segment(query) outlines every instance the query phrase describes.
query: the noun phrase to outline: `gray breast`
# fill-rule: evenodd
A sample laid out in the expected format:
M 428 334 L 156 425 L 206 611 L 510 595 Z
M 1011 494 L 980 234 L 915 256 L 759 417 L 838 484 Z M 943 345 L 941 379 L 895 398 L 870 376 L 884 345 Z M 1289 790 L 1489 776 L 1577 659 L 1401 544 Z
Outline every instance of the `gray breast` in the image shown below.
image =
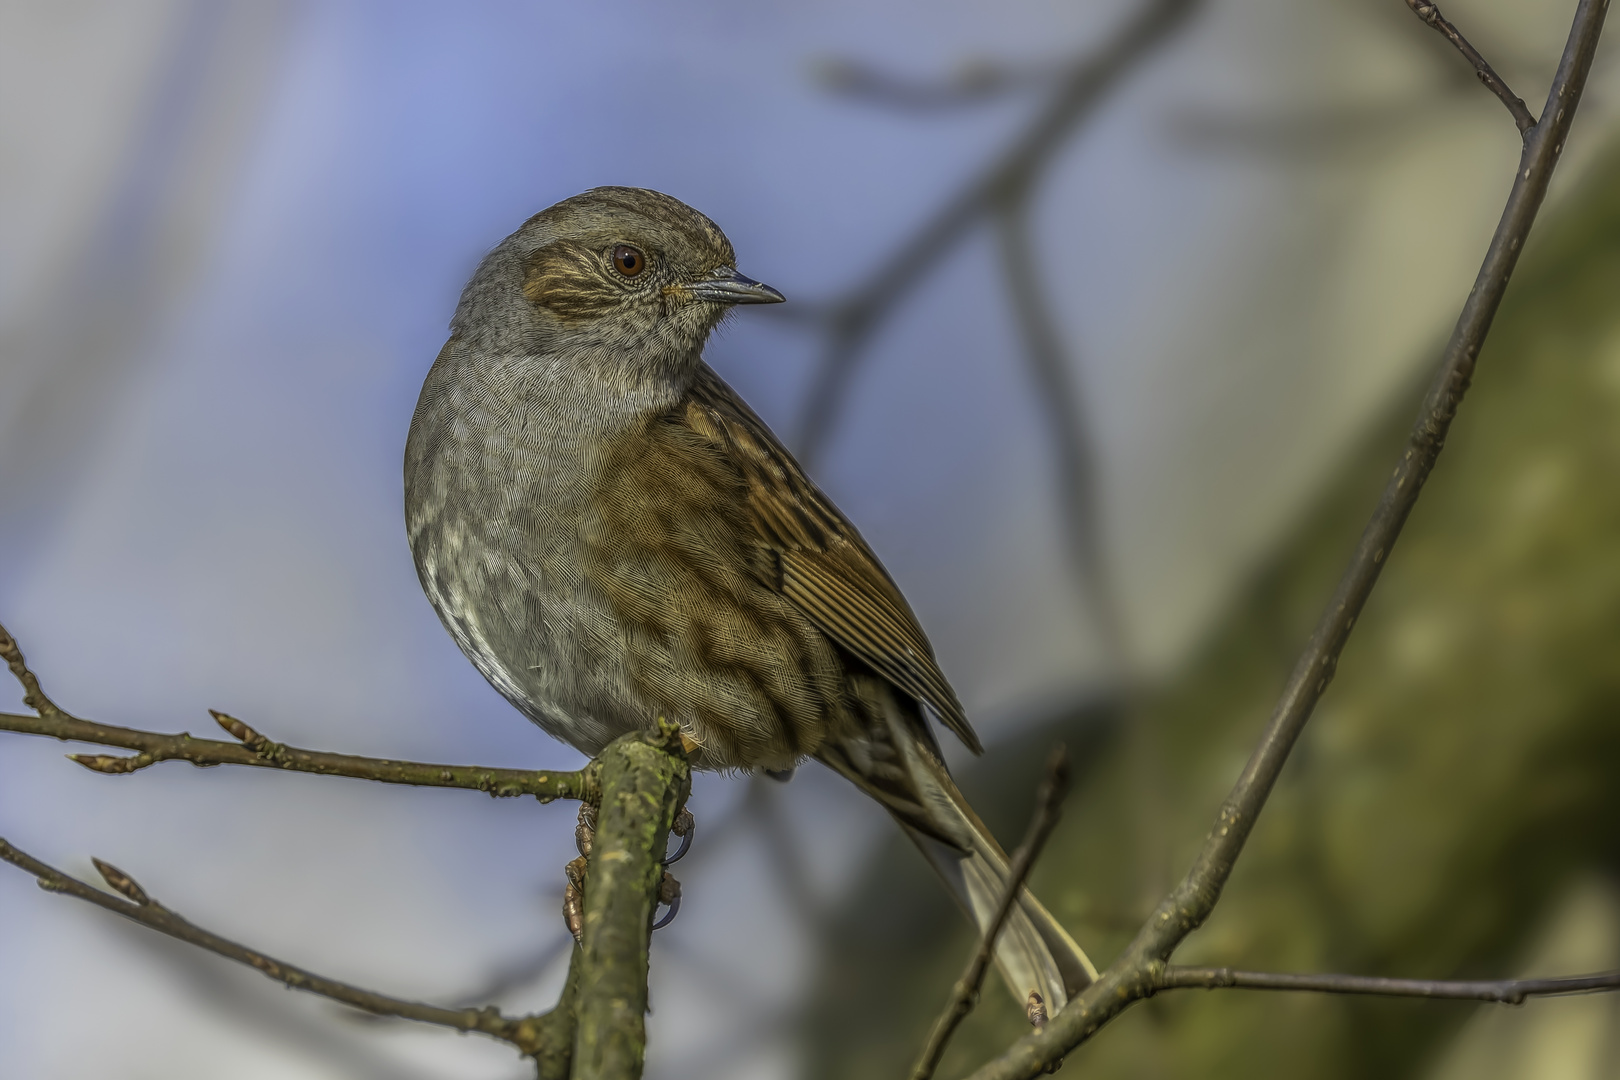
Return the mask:
M 623 643 L 605 600 L 582 579 L 579 532 L 595 466 L 595 449 L 657 402 L 632 393 L 609 402 L 582 400 L 574 381 L 544 356 L 497 359 L 468 354 L 452 339 L 427 377 L 411 427 L 405 456 L 405 510 L 409 539 L 423 589 L 459 647 L 504 696 L 544 729 L 590 755 L 643 721 L 643 707 L 631 697 Z

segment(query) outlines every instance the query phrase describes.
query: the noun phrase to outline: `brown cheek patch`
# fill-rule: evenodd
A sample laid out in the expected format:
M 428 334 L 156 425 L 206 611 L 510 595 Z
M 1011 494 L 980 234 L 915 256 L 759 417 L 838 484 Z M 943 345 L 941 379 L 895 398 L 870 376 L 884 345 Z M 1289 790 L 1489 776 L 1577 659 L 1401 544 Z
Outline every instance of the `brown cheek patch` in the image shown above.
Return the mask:
M 523 292 L 532 303 L 545 308 L 563 321 L 580 321 L 599 317 L 612 311 L 622 299 L 621 293 L 603 280 L 594 253 L 578 245 L 565 241 L 557 241 L 534 250 L 526 259 Z

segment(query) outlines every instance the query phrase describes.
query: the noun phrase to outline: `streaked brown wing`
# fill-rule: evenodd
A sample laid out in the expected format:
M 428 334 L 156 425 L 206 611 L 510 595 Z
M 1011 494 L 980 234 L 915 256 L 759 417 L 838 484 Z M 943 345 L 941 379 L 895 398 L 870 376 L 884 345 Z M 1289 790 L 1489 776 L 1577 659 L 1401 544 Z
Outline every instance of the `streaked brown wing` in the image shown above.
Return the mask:
M 802 471 L 764 422 L 705 364 L 691 391 L 686 420 L 697 434 L 721 446 L 743 474 L 760 542 L 776 554 L 777 580 L 769 583 L 805 613 L 817 627 L 903 692 L 927 704 L 945 725 L 977 754 L 983 749 L 906 601 L 857 531 Z

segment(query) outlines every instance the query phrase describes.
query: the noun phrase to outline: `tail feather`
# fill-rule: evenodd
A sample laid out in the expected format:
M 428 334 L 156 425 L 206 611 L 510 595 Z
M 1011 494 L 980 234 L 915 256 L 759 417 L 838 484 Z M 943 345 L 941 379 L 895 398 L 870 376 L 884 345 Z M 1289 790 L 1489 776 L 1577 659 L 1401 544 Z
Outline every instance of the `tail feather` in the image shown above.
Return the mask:
M 1007 855 L 953 783 L 921 716 L 891 699 L 881 721 L 865 731 L 861 740 L 823 746 L 816 756 L 885 806 L 920 850 L 982 934 L 993 918 L 1010 874 Z M 1097 971 L 1083 951 L 1027 888 L 1023 888 L 996 941 L 995 960 L 1005 982 L 1020 1005 L 1026 1004 L 1030 991 L 1038 992 L 1052 1014 L 1097 978 Z
M 1023 888 L 996 941 L 995 960 L 1005 983 L 1021 1006 L 1031 991 L 1039 992 L 1052 1013 L 1096 979 L 1097 971 L 1081 948 L 1027 888 Z M 1009 877 L 1008 858 L 971 811 L 960 811 L 959 825 L 971 835 L 970 847 L 962 851 L 908 826 L 905 830 L 982 934 L 992 919 Z M 962 798 L 948 777 L 940 777 L 953 805 Z

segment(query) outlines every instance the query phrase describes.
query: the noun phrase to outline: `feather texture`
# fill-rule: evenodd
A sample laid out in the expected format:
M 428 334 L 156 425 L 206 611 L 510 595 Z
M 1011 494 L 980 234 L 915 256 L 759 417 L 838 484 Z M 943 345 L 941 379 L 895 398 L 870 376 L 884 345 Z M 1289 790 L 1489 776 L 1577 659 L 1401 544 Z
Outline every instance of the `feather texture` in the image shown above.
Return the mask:
M 773 557 L 778 571 L 773 586 L 808 616 L 826 634 L 905 693 L 927 704 L 944 724 L 976 754 L 983 750 L 909 605 L 856 529 L 802 472 L 796 461 L 748 406 L 705 364 L 691 384 L 684 410 L 686 423 L 732 462 L 741 474 L 757 543 Z

